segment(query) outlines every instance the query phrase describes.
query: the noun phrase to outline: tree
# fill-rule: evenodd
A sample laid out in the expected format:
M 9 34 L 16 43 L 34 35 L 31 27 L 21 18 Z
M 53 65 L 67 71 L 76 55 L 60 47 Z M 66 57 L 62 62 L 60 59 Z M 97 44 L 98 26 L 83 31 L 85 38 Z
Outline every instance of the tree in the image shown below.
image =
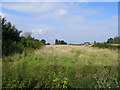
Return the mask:
M 46 44 L 46 40 L 44 39 L 43 39 L 40 41 L 44 44 Z
M 9 40 L 16 41 L 16 42 L 20 41 L 20 33 L 23 31 L 19 31 L 15 26 L 10 23 L 12 22 L 7 22 L 7 21 L 4 17 L 2 20 L 2 40 L 4 41 Z
M 94 41 L 94 44 L 96 44 L 96 41 Z
M 114 39 L 110 38 L 107 40 L 107 43 L 114 43 Z
M 58 45 L 66 45 L 68 43 L 63 40 L 61 40 L 55 39 L 55 44 Z
M 116 37 L 114 37 L 114 43 L 119 44 L 120 44 L 120 36 Z
M 61 39 L 60 44 L 64 45 L 68 44 L 64 41 L 62 40 Z
M 56 38 L 55 40 L 55 44 L 57 45 L 58 44 L 58 40 Z
M 21 30 L 20 32 L 15 26 L 10 23 L 12 22 L 7 22 L 6 18 L 2 18 L 0 24 L 1 22 L 2 28 L 1 32 L 2 30 L 2 55 L 6 55 L 5 56 L 12 54 L 16 52 L 21 52 L 22 50 L 22 45 L 19 43 L 21 38 L 20 37 Z
M 120 44 L 120 36 L 117 37 L 111 38 L 110 37 L 107 41 L 107 43 L 116 44 Z

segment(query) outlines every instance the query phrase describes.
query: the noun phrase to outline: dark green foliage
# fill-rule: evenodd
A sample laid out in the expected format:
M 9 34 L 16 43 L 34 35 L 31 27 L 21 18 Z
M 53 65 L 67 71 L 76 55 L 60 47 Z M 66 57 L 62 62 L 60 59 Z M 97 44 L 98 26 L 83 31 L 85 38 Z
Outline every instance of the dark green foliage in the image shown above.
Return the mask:
M 104 43 L 97 43 L 94 41 L 94 45 L 92 45 L 92 47 L 98 47 L 98 48 L 108 48 L 108 49 L 120 49 L 120 45 L 117 45 L 117 44 L 120 44 L 120 36 L 117 37 L 114 37 L 114 38 L 110 38 L 107 40 L 107 42 L 104 42 Z M 115 45 L 116 44 L 116 45 Z
M 58 40 L 56 38 L 55 40 L 55 44 L 58 44 Z
M 3 44 L 2 47 L 3 48 L 2 52 L 3 56 L 13 55 L 11 54 L 16 53 L 22 53 L 24 47 L 23 46 L 20 42 L 15 42 L 11 40 L 5 40 L 7 41 L 3 41 L 5 42 L 1 44 Z
M 22 52 L 23 49 L 21 44 L 19 43 L 20 41 L 20 35 L 21 31 L 17 31 L 19 30 L 13 25 L 9 22 L 6 22 L 8 21 L 4 18 L 2 19 L 0 20 L 2 20 L 1 25 L 2 23 L 2 52 L 3 50 L 2 55 L 3 55 L 7 56 L 13 54 L 11 53 Z
M 55 39 L 55 44 L 58 45 L 68 45 L 66 44 L 68 43 L 63 40 L 59 40 Z
M 63 40 L 59 41 L 60 43 L 61 44 L 66 44 L 64 45 L 68 44 L 64 41 Z
M 35 49 L 39 48 L 43 45 L 45 45 L 43 43 L 38 40 L 31 37 L 21 37 L 21 42 L 23 46 L 27 48 L 31 48 Z
M 104 43 L 97 43 L 92 46 L 93 47 L 103 48 L 114 49 L 120 49 L 120 46 L 119 45 L 115 45 Z
M 114 37 L 114 43 L 119 44 L 120 44 L 120 36 L 116 37 Z
M 114 43 L 114 39 L 110 38 L 109 38 L 107 42 L 108 43 Z
M 4 41 L 9 40 L 15 41 L 16 42 L 20 41 L 20 35 L 21 31 L 17 31 L 19 30 L 13 25 L 9 22 L 8 23 L 4 17 L 2 20 L 2 39 L 4 44 Z
M 79 46 L 83 44 L 67 44 L 70 45 L 74 45 Z
M 94 41 L 94 44 L 96 44 L 96 41 Z
M 117 37 L 111 38 L 110 37 L 107 41 L 107 43 L 116 44 L 120 44 L 120 36 Z
M 44 44 L 46 44 L 46 40 L 44 39 L 43 39 L 40 41 Z
M 90 42 L 84 42 L 84 45 L 90 45 Z
M 2 54 L 3 56 L 7 56 L 11 55 L 15 53 L 22 53 L 24 49 L 25 48 L 29 48 L 30 50 L 30 48 L 34 49 L 39 48 L 43 45 L 44 45 L 43 43 L 38 40 L 31 37 L 31 33 L 25 33 L 25 36 L 23 37 L 20 36 L 21 31 L 18 30 L 15 26 L 10 23 L 12 22 L 6 22 L 8 21 L 4 18 L 1 19 L 2 31 L 1 29 L 2 33 Z

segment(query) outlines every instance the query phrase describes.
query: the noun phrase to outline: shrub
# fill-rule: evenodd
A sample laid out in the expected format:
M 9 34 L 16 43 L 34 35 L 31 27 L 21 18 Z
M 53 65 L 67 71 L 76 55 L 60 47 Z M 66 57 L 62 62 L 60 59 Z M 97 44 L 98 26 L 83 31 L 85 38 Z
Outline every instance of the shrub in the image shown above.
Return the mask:
M 97 43 L 91 46 L 94 47 L 103 48 L 114 49 L 120 49 L 120 46 L 119 45 L 115 45 L 104 43 Z

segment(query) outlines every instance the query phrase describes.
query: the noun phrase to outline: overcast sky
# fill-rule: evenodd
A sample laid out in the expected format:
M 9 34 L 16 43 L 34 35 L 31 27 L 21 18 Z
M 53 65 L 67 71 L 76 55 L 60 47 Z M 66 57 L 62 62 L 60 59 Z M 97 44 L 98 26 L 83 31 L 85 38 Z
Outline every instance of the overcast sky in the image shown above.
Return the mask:
M 87 41 L 90 42 L 96 41 L 99 42 L 103 42 L 107 40 L 108 38 L 117 36 L 118 34 L 118 3 L 116 2 L 92 2 L 94 3 L 88 2 L 90 3 L 84 2 L 65 2 L 67 3 L 59 2 L 15 2 L 3 2 L 2 5 L 2 12 L 3 16 L 7 18 L 12 24 L 16 25 L 16 26 L 18 29 L 23 31 L 23 33 L 27 32 L 31 32 L 33 37 L 34 37 L 41 40 L 41 39 L 45 39 L 46 41 L 51 43 L 53 44 L 55 39 L 65 40 L 66 42 L 71 43 L 82 43 Z

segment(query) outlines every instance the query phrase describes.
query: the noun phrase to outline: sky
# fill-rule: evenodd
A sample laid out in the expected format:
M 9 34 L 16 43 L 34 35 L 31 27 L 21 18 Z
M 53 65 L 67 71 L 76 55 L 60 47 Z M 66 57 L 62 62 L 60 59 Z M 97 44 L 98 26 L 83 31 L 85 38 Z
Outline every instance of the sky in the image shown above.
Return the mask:
M 86 42 L 91 42 L 91 43 L 95 41 L 99 42 L 103 42 L 107 40 L 108 38 L 118 36 L 118 3 L 116 2 L 2 2 L 2 16 L 4 17 L 14 25 L 20 30 L 23 32 L 21 33 L 30 32 L 31 32 L 33 37 L 34 37 L 40 40 L 43 39 L 52 44 L 54 44 L 55 39 L 63 40 L 69 43 L 70 44 L 71 43 L 78 44 Z

